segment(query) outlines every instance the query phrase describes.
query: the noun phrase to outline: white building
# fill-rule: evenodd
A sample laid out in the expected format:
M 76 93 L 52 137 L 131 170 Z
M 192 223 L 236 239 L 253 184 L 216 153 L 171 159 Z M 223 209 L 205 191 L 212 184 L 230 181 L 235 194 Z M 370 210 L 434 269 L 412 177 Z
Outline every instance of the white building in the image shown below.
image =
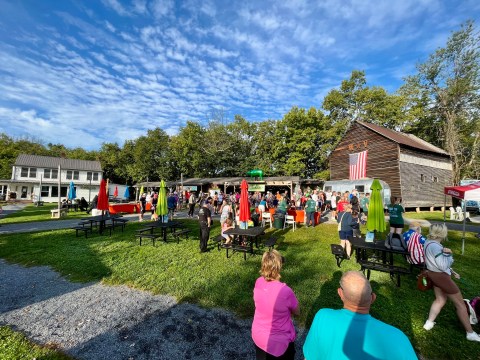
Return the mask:
M 79 200 L 82 196 L 88 201 L 94 197 L 98 192 L 103 173 L 100 162 L 93 161 L 59 158 L 43 156 L 20 154 L 12 168 L 12 176 L 11 180 L 1 181 L 0 186 L 0 194 L 5 193 L 7 199 L 29 200 L 36 201 L 40 199 L 45 202 L 57 202 L 59 194 L 59 180 L 60 182 L 60 197 L 63 199 L 67 197 L 69 184 L 73 181 L 76 191 L 76 195 Z

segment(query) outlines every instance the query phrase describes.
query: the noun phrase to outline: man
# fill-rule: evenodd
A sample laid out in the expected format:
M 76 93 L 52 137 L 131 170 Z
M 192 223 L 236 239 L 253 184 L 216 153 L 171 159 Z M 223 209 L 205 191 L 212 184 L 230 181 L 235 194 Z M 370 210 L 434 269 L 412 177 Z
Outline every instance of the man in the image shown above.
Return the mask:
M 322 309 L 316 314 L 313 322 L 303 347 L 304 356 L 306 360 L 325 359 L 354 359 L 358 360 L 367 359 L 387 359 L 391 360 L 402 359 L 409 360 L 418 358 L 409 340 L 403 332 L 396 328 L 380 321 L 369 315 L 370 307 L 377 297 L 372 291 L 369 281 L 360 271 L 348 271 L 341 278 L 338 293 L 344 305 L 342 310 Z
M 209 200 L 206 200 L 203 205 L 200 209 L 198 214 L 200 229 L 200 252 L 207 252 L 207 245 L 209 237 L 211 222 L 211 212 L 209 208 Z
M 306 227 L 310 227 L 310 223 L 312 227 L 315 227 L 315 219 L 314 217 L 317 205 L 316 201 L 314 201 L 313 196 L 314 195 L 309 195 L 307 201 L 305 205 L 306 221 Z
M 170 222 L 171 220 L 172 222 L 177 203 L 176 198 L 174 193 L 170 192 L 168 198 L 167 196 L 167 201 L 168 215 Z
M 364 197 L 363 196 L 360 202 L 360 205 L 362 209 L 362 212 L 366 215 L 364 216 L 368 216 L 368 212 L 369 204 L 370 193 L 366 193 Z
M 197 200 L 193 191 L 189 196 L 188 203 L 189 206 L 188 217 L 193 217 L 194 212 L 194 208 Z

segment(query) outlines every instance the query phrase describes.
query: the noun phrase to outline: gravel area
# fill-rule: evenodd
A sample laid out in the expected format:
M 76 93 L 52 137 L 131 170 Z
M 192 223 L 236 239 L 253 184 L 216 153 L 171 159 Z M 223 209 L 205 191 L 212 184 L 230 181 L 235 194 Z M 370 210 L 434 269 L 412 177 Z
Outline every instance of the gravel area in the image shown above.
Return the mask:
M 79 359 L 255 359 L 254 346 L 250 336 L 251 320 L 238 320 L 232 313 L 219 309 L 209 310 L 190 304 L 178 304 L 172 296 L 156 295 L 122 286 L 106 286 L 99 283 L 72 283 L 47 267 L 35 267 L 27 268 L 0 261 L 0 324 L 12 326 L 16 330 L 21 331 L 37 343 L 57 346 L 68 354 Z M 300 330 L 297 346 L 297 359 L 303 359 L 301 349 L 305 333 Z

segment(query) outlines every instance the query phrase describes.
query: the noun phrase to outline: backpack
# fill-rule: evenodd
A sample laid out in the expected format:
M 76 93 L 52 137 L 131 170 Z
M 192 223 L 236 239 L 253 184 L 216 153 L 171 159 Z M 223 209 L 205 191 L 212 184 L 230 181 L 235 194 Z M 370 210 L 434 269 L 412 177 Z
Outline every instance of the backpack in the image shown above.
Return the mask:
M 401 235 L 396 233 L 389 233 L 385 241 L 385 247 L 389 249 L 403 251 L 407 250 L 407 246 Z
M 408 250 L 409 254 L 407 257 L 407 261 L 411 264 L 424 264 L 425 262 L 425 258 L 423 246 L 421 245 L 419 240 L 421 235 L 417 233 L 413 233 L 410 238 L 407 245 L 408 245 Z
M 477 296 L 471 300 L 465 299 L 464 300 L 465 305 L 469 316 L 470 324 L 474 325 L 478 323 L 478 319 L 480 318 L 480 296 Z

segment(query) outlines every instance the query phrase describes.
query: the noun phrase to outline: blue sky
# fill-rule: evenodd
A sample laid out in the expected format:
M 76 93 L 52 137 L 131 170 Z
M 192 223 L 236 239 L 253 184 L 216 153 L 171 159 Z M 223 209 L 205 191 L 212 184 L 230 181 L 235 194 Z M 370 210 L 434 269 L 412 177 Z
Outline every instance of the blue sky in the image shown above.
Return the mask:
M 403 77 L 415 73 L 415 64 L 424 60 L 467 20 L 480 18 L 480 1 L 396 0 L 254 1 L 92 0 L 0 0 L 0 131 L 14 137 L 28 137 L 43 141 L 98 150 L 103 142 L 122 142 L 146 133 L 148 129 L 159 127 L 173 135 L 189 120 L 206 123 L 219 109 L 229 121 L 238 113 L 251 122 L 281 118 L 292 106 L 319 107 L 325 95 L 348 77 L 353 69 L 365 70 L 369 86 L 379 85 L 392 92 L 400 86 Z

